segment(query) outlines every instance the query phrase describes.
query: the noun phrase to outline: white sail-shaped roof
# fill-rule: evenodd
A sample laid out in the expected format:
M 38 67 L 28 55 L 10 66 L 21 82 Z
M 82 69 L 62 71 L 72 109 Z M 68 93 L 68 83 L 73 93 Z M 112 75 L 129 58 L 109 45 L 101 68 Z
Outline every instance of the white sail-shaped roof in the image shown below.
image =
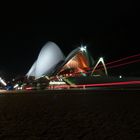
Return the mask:
M 48 76 L 52 74 L 55 70 L 56 66 L 61 62 L 65 60 L 65 58 L 62 52 L 58 46 L 54 43 L 53 42 L 49 42 L 45 44 L 43 48 L 42 48 L 36 61 L 31 68 L 27 74 L 28 78 L 29 76 L 33 76 L 37 79 L 43 76 L 43 75 L 47 75 Z

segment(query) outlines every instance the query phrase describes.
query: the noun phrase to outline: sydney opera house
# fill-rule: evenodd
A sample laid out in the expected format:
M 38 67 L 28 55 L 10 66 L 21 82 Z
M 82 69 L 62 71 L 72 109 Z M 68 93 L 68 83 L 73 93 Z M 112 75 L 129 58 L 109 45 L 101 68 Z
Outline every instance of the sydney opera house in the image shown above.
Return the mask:
M 28 79 L 32 77 L 35 80 L 37 80 L 43 77 L 49 80 L 50 84 L 57 83 L 58 81 L 59 85 L 61 83 L 71 84 L 71 80 L 67 80 L 71 78 L 82 77 L 92 77 L 103 76 L 107 76 L 107 71 L 103 58 L 98 59 L 100 60 L 95 61 L 90 54 L 87 49 L 86 46 L 82 46 L 78 47 L 70 52 L 68 56 L 66 58 L 60 48 L 54 43 L 53 42 L 49 42 L 44 45 L 39 54 L 36 61 L 35 61 L 30 69 L 26 75 Z
M 67 88 L 75 88 L 96 87 L 107 87 L 108 89 L 108 86 L 113 87 L 118 86 L 122 88 L 122 86 L 127 88 L 128 85 L 132 87 L 139 86 L 140 84 L 140 79 L 138 78 L 125 77 L 121 78 L 117 76 L 117 77 L 108 76 L 108 72 L 106 66 L 102 57 L 98 59 L 93 58 L 88 51 L 86 46 L 81 46 L 76 48 L 69 53 L 67 57 L 65 57 L 65 56 L 59 47 L 53 42 L 49 42 L 44 45 L 39 54 L 37 58 L 27 73 L 23 78 L 14 81 L 14 89 L 42 89 Z M 0 82 L 3 86 L 7 86 L 6 82 L 1 78 L 0 77 Z

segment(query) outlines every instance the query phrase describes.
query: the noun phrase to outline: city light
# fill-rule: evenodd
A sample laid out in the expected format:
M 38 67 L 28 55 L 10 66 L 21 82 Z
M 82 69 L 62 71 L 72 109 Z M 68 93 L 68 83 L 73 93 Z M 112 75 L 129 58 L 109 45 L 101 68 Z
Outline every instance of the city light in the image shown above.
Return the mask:
M 119 78 L 121 79 L 122 77 L 120 74 Z
M 86 51 L 86 46 L 81 46 L 80 50 L 83 52 Z
M 5 81 L 0 77 L 0 81 L 5 87 L 7 85 Z
M 17 84 L 13 87 L 16 88 L 20 85 Z

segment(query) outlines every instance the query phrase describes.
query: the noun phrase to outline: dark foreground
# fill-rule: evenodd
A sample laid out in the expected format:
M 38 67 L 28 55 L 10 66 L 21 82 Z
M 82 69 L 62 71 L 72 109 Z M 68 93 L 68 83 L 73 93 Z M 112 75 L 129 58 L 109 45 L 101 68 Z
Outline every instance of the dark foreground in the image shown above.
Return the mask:
M 110 140 L 129 140 L 140 139 L 140 91 L 102 91 L 67 91 L 58 91 L 50 91 L 48 94 L 47 91 L 36 93 L 30 93 L 22 94 L 24 93 L 10 94 L 0 94 L 0 140 L 47 140 L 45 139 L 54 140 L 103 140 L 101 139 Z

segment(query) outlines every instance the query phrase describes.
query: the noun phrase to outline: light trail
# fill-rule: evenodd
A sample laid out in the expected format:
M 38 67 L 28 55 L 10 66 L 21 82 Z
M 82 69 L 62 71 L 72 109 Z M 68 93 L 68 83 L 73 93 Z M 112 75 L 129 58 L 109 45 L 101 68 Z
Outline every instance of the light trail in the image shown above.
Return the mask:
M 133 61 L 132 61 L 120 64 L 112 66 L 108 66 L 107 68 L 113 68 L 120 67 L 125 65 L 132 64 L 138 62 L 140 62 L 140 60 L 135 60 Z
M 5 87 L 7 85 L 5 81 L 0 77 L 0 83 L 2 83 Z
M 92 84 L 88 84 L 74 85 L 65 85 L 53 86 L 54 89 L 65 88 L 69 89 L 70 88 L 79 88 L 94 87 L 104 87 L 108 86 L 106 87 L 111 86 L 117 86 L 121 85 L 119 86 L 124 85 L 140 85 L 140 81 L 125 81 L 121 82 L 116 82 L 104 83 Z
M 140 56 L 140 54 L 136 54 L 138 55 L 134 55 L 130 56 L 117 60 L 107 63 L 106 62 L 106 66 L 112 64 L 123 61 L 128 59 L 133 58 Z
M 133 63 L 140 62 L 140 58 L 136 59 L 137 57 L 140 57 L 140 54 L 137 54 L 137 55 L 132 55 L 132 56 L 129 56 L 118 60 L 120 60 L 112 61 L 112 62 L 106 63 L 106 66 L 107 68 L 116 68 L 116 67 L 124 66 L 124 65 L 133 64 Z M 98 66 L 98 68 L 96 70 L 99 70 L 102 69 L 103 66 L 101 65 Z M 135 58 L 136 60 L 129 60 L 129 59 L 132 59 L 132 58 L 134 59 Z M 123 62 L 124 60 L 125 62 Z M 126 61 L 127 60 L 127 61 Z M 129 61 L 128 61 L 129 60 Z M 118 64 L 117 63 L 118 63 Z M 114 64 L 114 65 L 113 65 Z
M 82 86 L 89 87 L 99 87 L 108 86 L 112 86 L 125 85 L 134 85 L 139 84 L 140 86 L 140 81 L 126 81 L 124 82 L 117 82 L 105 83 L 93 84 L 79 85 L 78 86 L 78 87 Z

